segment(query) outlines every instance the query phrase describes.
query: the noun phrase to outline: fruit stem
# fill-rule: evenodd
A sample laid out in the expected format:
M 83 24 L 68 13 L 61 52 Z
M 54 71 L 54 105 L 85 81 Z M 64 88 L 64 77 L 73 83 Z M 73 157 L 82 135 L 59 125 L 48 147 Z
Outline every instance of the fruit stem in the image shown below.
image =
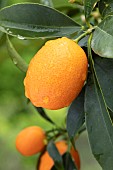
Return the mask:
M 59 133 L 63 132 L 67 132 L 66 131 L 65 129 L 58 128 L 54 128 L 56 129 L 52 129 L 45 132 L 48 134 L 52 132 L 61 132 Z
M 89 36 L 87 47 L 88 45 L 88 59 L 90 64 L 91 64 L 92 58 L 91 50 L 91 46 L 92 34 Z
M 58 137 L 62 136 L 63 135 L 68 131 L 64 130 L 66 129 L 56 128 L 54 129 L 53 129 L 46 131 L 46 135 L 48 139 L 48 141 L 55 139 Z
M 83 38 L 87 35 L 91 34 L 92 32 L 96 27 L 97 26 L 93 27 L 90 28 L 78 37 L 74 40 L 77 44 L 82 38 Z

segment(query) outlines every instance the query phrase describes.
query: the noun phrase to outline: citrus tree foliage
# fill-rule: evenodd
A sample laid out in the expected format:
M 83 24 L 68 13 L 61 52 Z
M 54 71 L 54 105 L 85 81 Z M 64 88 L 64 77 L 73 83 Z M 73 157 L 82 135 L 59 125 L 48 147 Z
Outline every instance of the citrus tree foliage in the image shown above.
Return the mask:
M 5 3 L 2 3 L 5 1 L 0 1 L 0 33 L 1 37 L 6 33 L 7 48 L 13 62 L 20 70 L 26 72 L 27 68 L 27 64 L 16 51 L 10 41 L 9 36 L 13 37 L 13 36 L 23 40 L 26 39 L 52 38 L 61 37 L 65 36 L 75 40 L 75 42 L 79 43 L 85 51 L 87 53 L 89 65 L 89 69 L 87 79 L 83 88 L 81 92 L 75 100 L 73 101 L 68 110 L 66 124 L 66 129 L 61 131 L 68 134 L 69 138 L 75 148 L 75 139 L 82 131 L 87 130 L 90 144 L 92 152 L 94 156 L 102 168 L 104 170 L 113 170 L 113 127 L 112 123 L 113 111 L 113 4 L 112 0 L 71 0 L 66 2 L 62 1 L 61 5 L 57 6 L 54 1 L 47 0 L 43 1 L 39 0 L 38 3 L 24 3 L 16 4 L 4 8 Z M 55 165 L 52 169 L 63 169 L 67 167 L 62 164 L 66 161 L 67 157 L 65 156 L 62 158 L 59 153 L 52 140 L 48 145 L 47 149 L 51 157 L 53 158 Z M 48 121 L 53 124 L 56 122 L 51 121 L 46 114 L 43 108 L 37 108 L 40 114 Z M 69 162 L 69 168 L 74 170 L 78 168 L 73 164 L 73 161 L 69 153 L 67 153 Z

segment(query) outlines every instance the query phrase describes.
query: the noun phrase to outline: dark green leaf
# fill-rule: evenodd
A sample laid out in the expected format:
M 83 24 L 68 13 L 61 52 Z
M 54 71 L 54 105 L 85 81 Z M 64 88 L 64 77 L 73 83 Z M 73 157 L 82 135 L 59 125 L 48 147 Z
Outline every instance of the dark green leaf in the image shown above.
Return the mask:
M 47 115 L 42 107 L 35 107 L 39 114 L 46 120 L 53 124 L 55 123 L 47 116 Z
M 100 0 L 85 0 L 84 4 L 85 10 L 85 15 L 87 19 L 90 15 L 94 7 L 94 5 Z
M 113 12 L 113 0 L 100 0 L 99 5 L 99 10 L 102 16 L 104 17 L 108 14 L 112 12 Z
M 92 42 L 91 45 L 94 52 L 100 56 L 108 58 L 113 58 L 113 14 L 111 14 L 105 18 L 98 26 L 95 30 L 93 36 Z
M 11 42 L 8 37 L 7 35 L 7 47 L 9 54 L 9 55 L 12 60 L 15 66 L 16 65 L 21 71 L 26 72 L 28 68 L 28 66 L 24 60 L 17 52 L 13 46 Z
M 109 59 L 103 58 L 100 57 L 95 55 L 94 58 L 94 64 L 96 72 L 98 79 L 99 82 L 103 92 L 106 102 L 109 108 L 113 111 L 113 59 Z
M 73 140 L 75 136 L 76 135 L 83 124 L 85 120 L 84 117 L 85 117 L 84 112 L 84 96 L 85 88 L 83 88 L 81 92 L 77 98 L 73 101 L 69 109 L 67 117 L 67 131 L 70 138 L 73 143 Z
M 88 36 L 85 36 L 85 37 L 81 39 L 78 43 L 81 47 L 85 47 L 83 46 L 87 47 Z
M 49 7 L 37 4 L 30 4 L 26 3 L 24 4 L 19 4 L 15 5 L 5 8 L 0 11 L 0 30 L 14 36 L 16 36 L 21 39 L 28 38 L 50 37 L 57 37 L 66 36 L 70 34 L 74 33 L 80 30 L 81 26 L 72 20 L 72 19 L 56 10 Z
M 72 157 L 69 152 L 66 152 L 63 156 L 63 161 L 65 169 L 66 170 L 77 170 L 77 168 L 73 160 L 72 161 Z
M 57 170 L 54 165 L 51 169 L 52 170 Z
M 109 113 L 112 121 L 113 123 L 113 111 L 112 110 L 108 108 Z
M 95 77 L 94 73 L 90 74 L 90 79 L 89 77 L 87 87 L 86 89 L 85 104 L 86 120 L 86 124 L 90 143 L 92 151 L 95 157 L 101 166 L 103 170 L 112 170 L 113 166 L 113 127 L 110 118 L 109 113 L 107 109 L 106 104 L 104 100 L 102 92 L 98 83 Z
M 64 170 L 62 157 L 61 156 L 57 149 L 55 145 L 51 140 L 47 146 L 47 150 L 49 154 L 53 160 L 55 165 L 55 168 L 58 170 Z
M 94 63 L 92 56 L 91 49 L 91 40 L 92 36 L 91 34 L 88 40 L 88 55 L 90 67 L 90 71 L 87 83 L 85 97 L 85 103 L 86 121 L 86 125 L 88 133 L 89 141 L 91 146 L 92 152 L 95 157 L 101 166 L 103 170 L 112 170 L 113 164 L 113 127 L 111 119 L 109 113 L 104 97 L 101 87 L 98 80 L 98 77 L 95 70 Z

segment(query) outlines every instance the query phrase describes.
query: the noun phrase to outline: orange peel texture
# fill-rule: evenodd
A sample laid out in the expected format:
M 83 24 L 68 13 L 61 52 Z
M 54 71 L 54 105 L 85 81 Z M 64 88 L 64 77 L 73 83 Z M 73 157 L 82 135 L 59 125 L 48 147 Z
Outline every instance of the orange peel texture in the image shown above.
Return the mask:
M 72 40 L 65 37 L 63 37 L 55 40 L 51 40 L 46 42 L 44 46 L 40 49 L 32 59 L 29 65 L 28 70 L 26 76 L 24 80 L 25 89 L 25 93 L 26 97 L 30 99 L 33 104 L 34 105 L 38 107 L 43 107 L 48 109 L 55 110 L 69 106 L 71 103 L 78 95 L 82 89 L 83 86 L 86 79 L 88 67 L 88 63 L 86 55 L 82 48 L 76 43 Z

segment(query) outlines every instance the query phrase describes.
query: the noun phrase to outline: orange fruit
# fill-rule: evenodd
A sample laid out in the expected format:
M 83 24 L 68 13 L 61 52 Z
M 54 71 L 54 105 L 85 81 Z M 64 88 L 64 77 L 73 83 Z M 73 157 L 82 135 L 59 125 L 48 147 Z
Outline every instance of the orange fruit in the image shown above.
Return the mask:
M 80 170 L 80 159 L 78 151 L 76 150 L 72 147 L 70 152 L 74 161 L 75 162 L 78 169 L 79 170 Z
M 50 156 L 49 155 L 47 151 L 45 151 L 45 152 L 41 157 L 39 163 L 38 170 L 51 170 L 52 166 L 53 168 L 54 162 Z M 58 150 L 61 155 L 65 154 L 68 149 L 68 146 L 65 141 L 60 141 L 56 143 L 56 146 Z M 76 164 L 78 168 L 78 170 L 80 170 L 80 160 L 79 155 L 77 151 L 73 149 L 70 149 L 73 151 L 70 151 L 71 155 L 72 155 L 73 159 Z
M 19 152 L 23 155 L 26 156 L 30 156 L 42 151 L 43 150 L 45 146 L 45 142 L 46 138 L 45 133 L 40 127 L 35 126 L 32 126 L 28 127 L 24 129 L 17 135 L 16 142 L 16 147 Z
M 69 39 L 65 37 L 63 37 L 55 40 L 51 40 L 46 42 L 44 46 L 40 49 L 32 59 L 29 65 L 26 76 L 24 80 L 25 89 L 25 93 L 26 97 L 30 99 L 33 104 L 38 107 L 43 107 L 45 108 L 54 110 L 62 108 L 70 105 L 71 102 L 77 97 L 81 90 L 84 85 L 85 80 L 86 80 L 88 65 L 86 54 L 80 46 L 72 40 Z

